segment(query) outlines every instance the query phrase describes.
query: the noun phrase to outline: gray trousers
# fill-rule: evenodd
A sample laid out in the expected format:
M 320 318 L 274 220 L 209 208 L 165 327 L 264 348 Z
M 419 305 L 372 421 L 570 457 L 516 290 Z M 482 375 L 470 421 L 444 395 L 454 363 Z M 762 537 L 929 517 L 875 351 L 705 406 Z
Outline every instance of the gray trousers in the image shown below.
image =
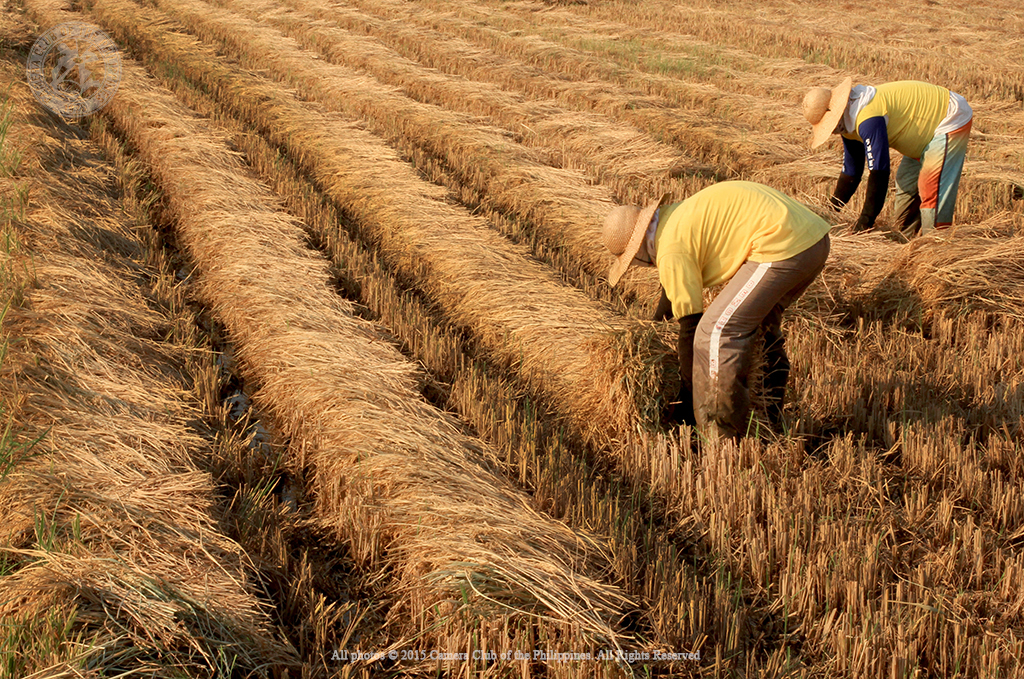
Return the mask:
M 693 383 L 694 411 L 698 425 L 703 428 L 714 422 L 723 435 L 738 437 L 747 433 L 750 410 L 749 374 L 752 366 L 754 336 L 760 327 L 764 332 L 766 368 L 764 382 L 771 420 L 779 419 L 790 367 L 781 327 L 782 312 L 803 293 L 823 268 L 830 250 L 830 241 L 827 234 L 816 244 L 789 259 L 770 263 L 746 262 L 726 285 L 703 314 L 694 338 Z

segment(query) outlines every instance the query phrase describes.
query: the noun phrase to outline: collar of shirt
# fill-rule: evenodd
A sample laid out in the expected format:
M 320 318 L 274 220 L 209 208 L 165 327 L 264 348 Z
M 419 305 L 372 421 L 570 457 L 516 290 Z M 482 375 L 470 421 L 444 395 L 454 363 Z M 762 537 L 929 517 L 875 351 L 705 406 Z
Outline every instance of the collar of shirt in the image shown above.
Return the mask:
M 876 88 L 871 86 L 861 85 L 856 85 L 851 90 L 848 103 L 842 119 L 844 128 L 847 133 L 856 133 L 856 121 L 860 112 L 873 98 L 876 92 Z
M 656 262 L 656 245 L 655 238 L 659 221 L 660 208 L 655 211 L 645 233 L 645 244 L 652 264 Z

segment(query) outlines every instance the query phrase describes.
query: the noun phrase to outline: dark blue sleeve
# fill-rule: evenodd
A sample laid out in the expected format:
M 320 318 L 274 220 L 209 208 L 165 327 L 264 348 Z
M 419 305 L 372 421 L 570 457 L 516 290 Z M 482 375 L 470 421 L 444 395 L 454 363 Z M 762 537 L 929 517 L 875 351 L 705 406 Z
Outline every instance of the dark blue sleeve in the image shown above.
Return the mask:
M 889 146 L 886 122 L 883 116 L 875 116 L 864 121 L 858 128 L 858 133 L 864 141 L 864 148 L 866 153 L 868 170 L 890 170 Z
M 865 156 L 864 145 L 859 141 L 841 137 L 844 145 L 844 160 L 842 173 L 859 181 L 863 173 L 865 162 Z

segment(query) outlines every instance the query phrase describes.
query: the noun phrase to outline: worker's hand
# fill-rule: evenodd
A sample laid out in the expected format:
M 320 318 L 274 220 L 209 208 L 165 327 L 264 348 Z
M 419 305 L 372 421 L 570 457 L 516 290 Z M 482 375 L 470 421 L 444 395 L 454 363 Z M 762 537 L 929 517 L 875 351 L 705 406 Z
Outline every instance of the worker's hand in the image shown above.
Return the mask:
M 865 201 L 862 211 L 854 227 L 854 232 L 868 231 L 874 228 L 876 218 L 882 210 L 888 189 L 888 183 L 890 176 L 890 169 L 874 170 L 869 171 L 866 190 Z
M 853 227 L 853 232 L 855 233 L 873 230 L 875 220 L 868 215 L 861 214 Z

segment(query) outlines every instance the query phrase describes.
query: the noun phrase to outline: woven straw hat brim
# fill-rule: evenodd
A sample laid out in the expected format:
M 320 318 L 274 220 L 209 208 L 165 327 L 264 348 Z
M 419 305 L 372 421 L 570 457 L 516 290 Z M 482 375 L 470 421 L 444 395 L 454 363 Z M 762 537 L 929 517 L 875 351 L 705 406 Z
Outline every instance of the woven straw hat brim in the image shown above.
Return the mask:
M 641 210 L 634 223 L 625 249 L 616 259 L 609 271 L 608 278 L 610 286 L 615 286 L 632 262 L 639 250 L 649 224 L 654 214 L 667 196 L 663 195 L 657 200 L 650 203 Z
M 852 78 L 848 77 L 833 89 L 828 109 L 817 124 L 812 125 L 812 131 L 811 148 L 816 148 L 825 142 L 831 136 L 844 113 L 849 101 L 849 96 L 852 89 Z

